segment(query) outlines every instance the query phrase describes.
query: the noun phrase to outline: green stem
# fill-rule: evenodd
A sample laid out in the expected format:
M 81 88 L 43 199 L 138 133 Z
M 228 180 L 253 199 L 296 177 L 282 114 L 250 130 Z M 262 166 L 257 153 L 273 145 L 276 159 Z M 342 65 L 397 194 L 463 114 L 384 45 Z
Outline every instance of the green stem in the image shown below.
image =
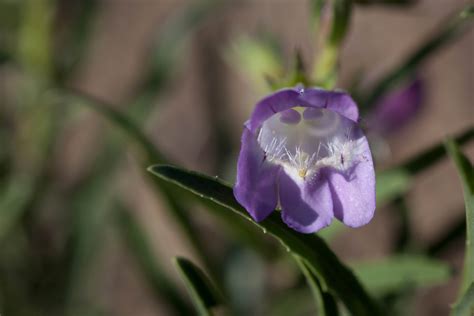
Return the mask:
M 314 67 L 313 72 L 314 79 L 317 85 L 319 85 L 325 88 L 333 88 L 336 83 L 340 49 L 343 40 L 347 32 L 350 21 L 352 5 L 351 0 L 332 0 L 332 12 L 333 14 L 331 28 L 329 35 L 324 42 L 318 59 Z
M 472 163 L 463 155 L 458 146 L 453 140 L 447 140 L 445 144 L 447 153 L 448 152 L 456 167 L 462 183 L 465 203 L 466 211 L 466 247 L 464 269 L 460 294 L 459 297 L 462 297 L 472 283 L 474 283 L 474 169 Z

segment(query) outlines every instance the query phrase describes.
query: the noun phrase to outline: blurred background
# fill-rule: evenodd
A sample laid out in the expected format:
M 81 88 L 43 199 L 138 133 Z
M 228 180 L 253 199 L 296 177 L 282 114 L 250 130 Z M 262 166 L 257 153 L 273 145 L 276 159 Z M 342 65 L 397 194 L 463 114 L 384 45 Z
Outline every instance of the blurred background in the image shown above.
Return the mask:
M 175 255 L 186 256 L 204 267 L 212 267 L 218 281 L 232 300 L 232 307 L 238 315 L 311 315 L 315 311 L 307 288 L 295 265 L 287 259 L 274 241 L 263 239 L 256 248 L 203 208 L 188 202 L 184 214 L 190 226 L 183 230 L 182 220 L 171 211 L 162 191 L 158 193 L 145 167 L 162 161 L 149 161 L 106 111 L 112 108 L 134 122 L 147 136 L 169 163 L 217 176 L 233 184 L 242 126 L 258 100 L 270 92 L 264 75 L 283 76 L 298 50 L 309 69 L 319 49 L 309 1 L 272 0 L 236 1 L 133 0 L 0 0 L 0 314 L 11 315 L 192 315 L 183 285 L 170 260 Z M 461 186 L 452 164 L 444 160 L 416 177 L 405 197 L 379 206 L 373 221 L 363 228 L 330 230 L 326 237 L 334 250 L 346 263 L 383 258 L 396 251 L 404 222 L 397 209 L 403 208 L 409 223 L 411 249 L 425 249 L 454 268 L 454 276 L 443 282 L 413 288 L 395 300 L 410 315 L 446 315 L 458 289 L 464 249 L 462 229 L 464 210 Z M 474 33 L 471 27 L 418 64 L 416 74 L 424 89 L 416 113 L 390 133 L 373 133 L 373 145 L 379 170 L 396 165 L 450 135 L 456 135 L 474 124 Z M 448 18 L 471 2 L 460 0 L 426 0 L 387 5 L 368 0 L 354 4 L 351 25 L 343 45 L 337 87 L 352 91 L 355 97 L 369 91 L 382 76 L 396 67 L 442 26 Z M 437 245 L 437 241 L 451 231 L 459 231 L 447 244 Z M 464 147 L 468 157 L 474 157 L 474 145 Z M 205 248 L 205 253 L 196 250 L 196 242 Z

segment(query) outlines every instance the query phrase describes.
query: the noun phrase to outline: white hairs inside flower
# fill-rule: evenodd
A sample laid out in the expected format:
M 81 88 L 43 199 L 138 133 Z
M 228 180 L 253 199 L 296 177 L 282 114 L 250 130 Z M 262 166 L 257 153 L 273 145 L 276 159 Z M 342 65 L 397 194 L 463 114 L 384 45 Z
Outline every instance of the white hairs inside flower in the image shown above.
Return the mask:
M 343 172 L 348 170 L 357 163 L 364 159 L 363 146 L 363 139 L 355 137 L 354 129 L 355 123 L 330 110 L 300 107 L 295 107 L 286 111 L 277 113 L 264 122 L 259 132 L 257 140 L 264 152 L 267 161 L 277 164 L 282 165 L 287 173 L 297 175 L 301 178 L 305 179 L 317 173 L 322 167 L 330 167 Z

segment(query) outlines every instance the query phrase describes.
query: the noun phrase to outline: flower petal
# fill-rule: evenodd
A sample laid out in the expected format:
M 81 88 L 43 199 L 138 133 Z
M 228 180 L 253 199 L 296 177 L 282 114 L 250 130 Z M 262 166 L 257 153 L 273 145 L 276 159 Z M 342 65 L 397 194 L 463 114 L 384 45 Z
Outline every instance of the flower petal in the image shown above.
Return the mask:
M 282 220 L 290 227 L 301 233 L 313 233 L 327 226 L 331 223 L 333 217 L 332 212 L 333 207 L 331 193 L 326 179 L 319 175 L 314 177 L 309 181 L 305 181 L 297 175 L 289 175 L 282 169 L 279 176 L 279 195 L 282 212 Z
M 280 167 L 267 162 L 265 155 L 258 143 L 255 135 L 248 129 L 244 128 L 241 141 L 241 148 L 237 168 L 237 180 L 234 189 L 234 195 L 237 200 L 250 214 L 256 221 L 260 221 L 267 217 L 277 206 L 277 185 L 276 180 Z
M 359 118 L 359 114 L 357 105 L 353 100 L 347 93 L 339 91 L 330 91 L 316 88 L 304 89 L 304 91 L 300 97 L 301 100 L 307 103 L 306 106 L 309 106 L 321 108 L 326 108 L 333 111 L 338 113 L 343 116 L 355 122 L 357 122 Z
M 417 78 L 410 83 L 387 94 L 378 102 L 372 115 L 369 120 L 369 126 L 375 130 L 382 134 L 388 134 L 397 130 L 414 118 L 421 107 L 424 97 L 424 86 L 422 80 Z
M 346 172 L 341 172 L 334 170 L 324 170 L 327 176 L 332 195 L 332 199 L 334 207 L 334 216 L 348 226 L 357 227 L 367 224 L 373 217 L 376 205 L 375 200 L 375 173 L 369 146 L 366 138 L 359 132 L 361 139 L 358 139 L 359 146 L 358 154 L 360 158 L 353 167 Z
M 276 113 L 287 110 L 300 104 L 298 98 L 300 94 L 297 89 L 285 89 L 276 92 L 270 95 L 258 102 L 254 110 L 251 115 L 250 119 L 246 123 L 247 128 L 252 132 L 256 133 L 259 127 L 269 118 Z

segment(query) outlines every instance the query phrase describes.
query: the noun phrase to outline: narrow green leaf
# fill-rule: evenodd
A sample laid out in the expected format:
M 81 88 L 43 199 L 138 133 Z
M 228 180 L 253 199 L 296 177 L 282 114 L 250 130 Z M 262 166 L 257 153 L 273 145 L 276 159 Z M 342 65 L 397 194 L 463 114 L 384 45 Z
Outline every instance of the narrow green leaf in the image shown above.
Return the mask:
M 149 168 L 150 172 L 183 188 L 189 190 L 202 198 L 210 200 L 235 212 L 261 228 L 264 233 L 268 233 L 280 241 L 287 251 L 305 259 L 312 272 L 320 278 L 323 289 L 340 298 L 354 315 L 379 315 L 378 308 L 349 269 L 343 265 L 321 238 L 314 234 L 310 235 L 301 234 L 288 228 L 281 220 L 276 211 L 265 220 L 259 223 L 255 222 L 235 199 L 231 187 L 216 179 L 193 172 L 186 171 L 172 166 L 157 165 Z
M 157 259 L 153 253 L 146 237 L 140 226 L 130 213 L 121 205 L 117 205 L 116 210 L 116 219 L 118 224 L 119 232 L 133 254 L 139 265 L 141 271 L 157 297 L 163 297 L 180 315 L 189 315 L 191 312 L 185 300 L 182 299 L 179 292 L 172 283 Z
M 339 315 L 337 303 L 333 296 L 329 293 L 324 291 L 315 275 L 311 271 L 307 266 L 307 263 L 305 263 L 304 259 L 297 256 L 295 256 L 295 260 L 297 261 L 298 265 L 302 271 L 311 290 L 314 299 L 317 304 L 319 316 L 335 316 Z
M 451 314 L 453 316 L 470 316 L 474 315 L 474 283 L 471 283 L 471 284 L 463 296 L 458 300 L 453 307 Z
M 190 261 L 184 258 L 179 257 L 175 257 L 173 261 L 181 276 L 185 284 L 189 294 L 198 312 L 198 314 L 203 316 L 212 315 L 211 308 L 218 306 L 223 304 L 222 294 L 218 291 L 213 283 L 209 279 L 202 270 Z
M 462 183 L 466 210 L 466 247 L 463 278 L 461 287 L 460 296 L 461 296 L 467 291 L 469 286 L 474 282 L 474 169 L 472 164 L 465 155 L 463 155 L 458 146 L 453 140 L 447 140 L 445 145 L 448 152 L 456 167 Z
M 352 265 L 355 274 L 368 289 L 373 293 L 378 295 L 382 295 L 399 291 L 407 287 L 426 287 L 435 285 L 447 281 L 452 274 L 449 266 L 441 261 L 424 257 L 411 255 L 401 255 L 368 262 L 362 263 L 356 263 Z
M 366 106 L 362 109 L 366 111 L 373 107 L 377 100 L 392 88 L 415 72 L 420 64 L 424 60 L 446 44 L 460 35 L 469 27 L 474 15 L 474 5 L 470 4 L 464 10 L 452 17 L 442 25 L 438 31 L 418 48 L 417 50 L 380 80 L 371 91 L 371 92 L 364 103 Z

